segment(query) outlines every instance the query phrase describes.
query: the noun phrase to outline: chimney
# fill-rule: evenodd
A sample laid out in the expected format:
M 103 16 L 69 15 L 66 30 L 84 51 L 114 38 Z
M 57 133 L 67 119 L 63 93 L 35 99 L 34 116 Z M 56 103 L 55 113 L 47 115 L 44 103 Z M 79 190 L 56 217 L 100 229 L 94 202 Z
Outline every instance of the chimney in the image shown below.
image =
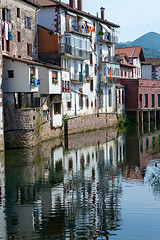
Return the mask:
M 101 12 L 101 19 L 104 20 L 104 12 L 105 8 L 102 7 L 100 8 Z
M 77 0 L 77 9 L 80 11 L 82 11 L 82 0 Z
M 75 0 L 69 0 L 69 7 L 74 8 L 75 8 Z

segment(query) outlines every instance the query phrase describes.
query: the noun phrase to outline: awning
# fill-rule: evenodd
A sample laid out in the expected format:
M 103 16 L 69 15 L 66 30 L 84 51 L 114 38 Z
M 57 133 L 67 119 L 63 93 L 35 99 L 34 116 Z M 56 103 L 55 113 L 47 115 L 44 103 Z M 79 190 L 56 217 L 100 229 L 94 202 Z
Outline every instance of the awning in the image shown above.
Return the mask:
M 83 17 L 82 20 L 82 22 L 85 22 L 86 21 L 88 25 L 94 26 L 93 25 L 93 24 L 91 20 L 85 17 Z
M 66 13 L 72 16 L 77 17 L 77 14 L 67 11 L 69 12 Z
M 104 24 L 101 23 L 102 27 L 106 29 L 108 31 L 106 32 L 112 33 L 112 31 L 109 27 Z

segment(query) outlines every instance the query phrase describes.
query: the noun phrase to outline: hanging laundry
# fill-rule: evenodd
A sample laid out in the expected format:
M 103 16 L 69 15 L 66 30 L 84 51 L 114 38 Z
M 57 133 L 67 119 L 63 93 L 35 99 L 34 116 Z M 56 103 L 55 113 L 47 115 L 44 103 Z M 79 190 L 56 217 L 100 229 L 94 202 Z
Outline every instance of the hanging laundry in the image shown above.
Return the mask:
M 85 31 L 88 32 L 88 25 L 85 25 Z
M 13 40 L 13 38 L 10 30 L 8 30 L 8 38 L 9 40 Z
M 4 33 L 4 37 L 7 41 L 8 39 L 8 34 L 9 26 L 8 22 L 5 21 L 5 26 Z
M 35 79 L 34 78 L 33 83 L 34 87 L 37 87 L 37 80 Z
M 95 32 L 95 31 L 94 27 L 91 27 L 91 31 L 94 32 Z
M 40 85 L 40 80 L 38 78 L 37 83 L 37 85 Z
M 88 26 L 88 32 L 91 32 L 91 28 L 92 27 Z

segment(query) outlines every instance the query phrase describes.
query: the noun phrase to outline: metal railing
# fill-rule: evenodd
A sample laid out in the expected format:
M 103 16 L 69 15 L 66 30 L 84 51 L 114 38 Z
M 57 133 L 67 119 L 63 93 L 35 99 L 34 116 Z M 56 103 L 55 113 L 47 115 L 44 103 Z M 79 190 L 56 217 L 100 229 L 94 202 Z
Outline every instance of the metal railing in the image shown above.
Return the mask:
M 83 73 L 79 72 L 79 74 L 77 73 L 71 74 L 71 80 L 73 81 L 77 81 L 77 83 L 81 82 L 85 83 L 90 81 L 90 76 L 89 75 L 87 76 L 88 75 L 83 75 Z
M 116 84 L 120 84 L 120 77 L 115 77 L 117 76 L 112 77 L 111 75 L 111 77 L 109 76 L 103 75 L 105 76 L 100 76 L 100 82 L 103 83 L 107 84 L 108 85 Z
M 120 63 L 120 57 L 118 56 L 107 56 L 104 58 L 103 59 L 101 54 L 100 56 L 100 61 L 103 63 L 107 62 L 114 63 Z
M 72 46 L 64 43 L 60 43 L 59 46 L 59 52 L 65 54 L 63 53 L 67 53 L 74 56 L 79 57 L 85 58 L 89 59 L 90 57 L 90 52 L 86 50 L 75 47 Z
M 114 43 L 118 43 L 118 37 L 111 34 L 108 34 L 107 32 L 102 35 L 100 35 L 100 40 L 103 40 Z

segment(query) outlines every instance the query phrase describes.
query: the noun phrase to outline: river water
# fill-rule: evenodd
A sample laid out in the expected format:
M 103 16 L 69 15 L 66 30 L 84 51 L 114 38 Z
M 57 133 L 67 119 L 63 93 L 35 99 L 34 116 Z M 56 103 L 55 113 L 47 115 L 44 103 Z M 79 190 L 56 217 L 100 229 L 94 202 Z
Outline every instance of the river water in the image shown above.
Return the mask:
M 77 239 L 144 240 L 160 240 L 160 132 L 156 132 L 137 134 L 137 129 L 128 130 L 121 132 L 115 129 L 107 129 L 94 132 L 69 136 L 65 141 L 61 139 L 45 142 L 40 145 L 28 150 L 8 150 L 0 155 L 0 239 L 66 239 L 70 240 Z

